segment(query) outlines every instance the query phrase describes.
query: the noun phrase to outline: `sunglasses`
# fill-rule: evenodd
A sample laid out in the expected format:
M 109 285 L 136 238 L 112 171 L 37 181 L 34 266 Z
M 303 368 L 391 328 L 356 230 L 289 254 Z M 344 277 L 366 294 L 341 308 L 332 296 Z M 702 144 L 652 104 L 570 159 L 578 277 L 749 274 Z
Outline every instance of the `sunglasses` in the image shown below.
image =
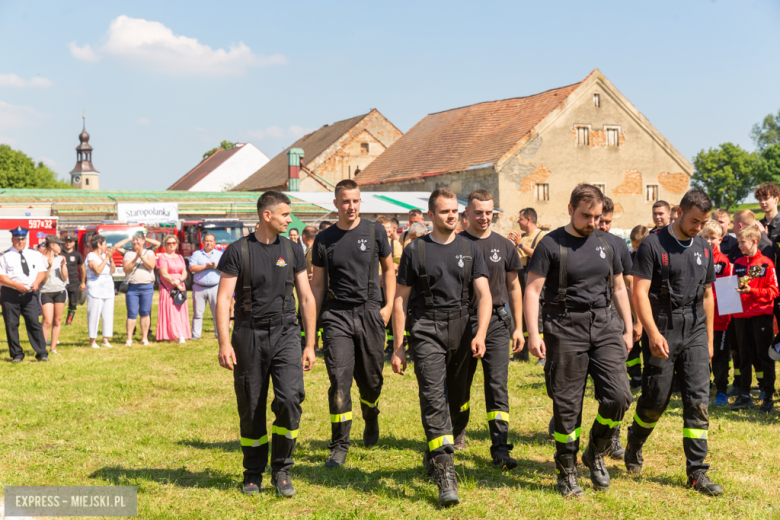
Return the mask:
M 170 241 L 172 242 L 166 242 L 165 246 L 166 245 L 171 245 L 175 246 L 178 244 L 175 242 Z

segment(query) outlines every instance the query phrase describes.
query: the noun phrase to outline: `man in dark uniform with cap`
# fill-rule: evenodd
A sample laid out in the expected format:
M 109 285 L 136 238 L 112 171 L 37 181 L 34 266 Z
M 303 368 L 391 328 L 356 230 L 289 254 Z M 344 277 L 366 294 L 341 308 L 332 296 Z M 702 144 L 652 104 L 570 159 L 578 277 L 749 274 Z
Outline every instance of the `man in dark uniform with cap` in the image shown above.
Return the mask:
M 0 258 L 0 298 L 10 355 L 13 363 L 20 363 L 24 357 L 24 353 L 20 345 L 19 332 L 20 315 L 24 318 L 29 340 L 38 360 L 45 362 L 49 360 L 43 331 L 39 319 L 39 306 L 36 294 L 48 271 L 48 263 L 38 251 L 26 248 L 28 229 L 19 226 L 11 230 L 12 246 Z
M 683 405 L 683 446 L 687 462 L 688 486 L 706 495 L 718 495 L 723 492 L 722 487 L 712 482 L 707 475 L 709 465 L 704 462 L 708 449 L 708 410 L 710 394 L 709 381 L 710 376 L 709 363 L 713 355 L 714 300 L 711 285 L 716 279 L 711 247 L 703 238 L 697 236 L 710 217 L 712 202 L 702 190 L 690 190 L 683 198 L 680 204 L 682 215 L 672 224 L 645 239 L 639 247 L 632 271 L 634 278 L 634 305 L 649 341 L 642 346 L 645 363 L 642 376 L 642 392 L 637 404 L 633 424 L 629 429 L 624 463 L 629 472 L 640 473 L 643 465 L 642 451 L 643 446 L 667 407 L 672 394 L 672 381 L 674 374 L 678 374 Z
M 492 301 L 487 277 L 488 271 L 481 251 L 476 244 L 455 233 L 458 217 L 457 195 L 449 188 L 438 188 L 430 195 L 428 216 L 433 225 L 432 233 L 414 240 L 405 248 L 399 265 L 398 282 L 393 314 L 394 348 L 392 363 L 394 372 L 403 375 L 406 365 L 406 357 L 403 345 L 404 330 L 410 330 L 409 343 L 414 356 L 414 368 L 418 383 L 422 420 L 427 442 L 423 463 L 439 489 L 438 505 L 451 506 L 459 503 L 453 457 L 453 431 L 451 419 L 464 401 L 471 356 L 481 358 L 485 352 L 485 340 L 492 310 Z M 473 293 L 477 299 L 477 329 L 474 333 L 469 325 L 469 302 Z M 407 308 L 410 326 L 406 328 Z
M 68 282 L 66 288 L 68 296 L 68 313 L 66 321 L 66 325 L 71 325 L 77 308 L 81 292 L 86 290 L 86 273 L 84 261 L 82 255 L 75 249 L 76 237 L 72 235 L 68 235 L 62 238 L 65 243 L 62 254 L 65 259 L 68 271 Z
M 554 430 L 558 491 L 565 497 L 583 495 L 577 481 L 577 465 L 583 398 L 588 375 L 592 377 L 599 406 L 597 415 L 590 430 L 589 444 L 582 456 L 583 464 L 590 469 L 591 480 L 596 490 L 606 490 L 610 484 L 610 477 L 603 458 L 611 452 L 613 436 L 632 400 L 625 372 L 624 363 L 633 344 L 631 312 L 622 272 L 621 252 L 614 241 L 603 235 L 596 227 L 602 214 L 603 193 L 592 185 L 580 184 L 572 192 L 569 205 L 570 223 L 548 234 L 537 246 L 529 266 L 529 275 L 524 303 L 529 336 L 529 351 L 536 356 L 546 358 L 545 376 L 548 395 L 553 401 Z M 539 296 L 543 291 L 545 303 L 543 313 L 543 341 L 538 330 Z M 610 305 L 614 301 L 617 311 Z
M 258 200 L 259 223 L 254 233 L 229 245 L 219 262 L 220 279 L 217 300 L 217 320 L 220 366 L 232 371 L 240 421 L 240 443 L 242 448 L 244 469 L 243 492 L 252 495 L 259 492 L 268 458 L 268 436 L 266 426 L 266 409 L 269 381 L 273 380 L 274 398 L 271 405 L 275 418 L 271 431 L 271 454 L 272 484 L 279 495 L 288 497 L 296 493 L 288 473 L 294 462 L 292 457 L 298 435 L 304 391 L 303 370 L 310 370 L 315 362 L 314 344 L 315 306 L 309 285 L 304 256 L 300 245 L 280 236 L 291 222 L 290 198 L 279 192 L 267 191 Z M 307 341 L 301 357 L 300 328 L 297 322 L 293 286 L 297 289 Z M 236 296 L 234 331 L 231 339 L 229 327 L 231 299 Z

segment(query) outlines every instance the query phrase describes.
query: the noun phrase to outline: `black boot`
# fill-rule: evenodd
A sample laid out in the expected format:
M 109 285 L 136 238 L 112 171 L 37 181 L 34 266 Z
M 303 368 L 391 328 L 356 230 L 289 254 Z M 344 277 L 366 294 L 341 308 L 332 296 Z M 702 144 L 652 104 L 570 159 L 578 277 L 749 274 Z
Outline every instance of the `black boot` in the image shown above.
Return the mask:
M 247 495 L 254 495 L 259 493 L 262 488 L 262 475 L 245 475 L 243 485 L 242 492 Z
M 493 463 L 494 467 L 511 470 L 517 467 L 517 460 L 511 457 L 509 453 L 513 447 L 512 443 L 507 445 L 503 445 L 496 449 L 493 455 Z
M 590 471 L 590 477 L 595 490 L 599 491 L 603 490 L 607 490 L 610 484 L 610 477 L 604 462 L 603 458 L 612 442 L 612 438 L 606 439 L 593 439 L 591 433 L 589 444 L 582 455 L 582 462 Z
M 555 459 L 557 474 L 557 488 L 559 493 L 565 497 L 580 497 L 584 494 L 582 490 L 579 486 L 577 480 L 576 455 L 556 455 Z
M 607 455 L 616 460 L 623 460 L 625 452 L 622 446 L 620 438 L 620 425 L 615 430 L 612 437 L 610 446 L 608 446 L 607 451 Z
M 455 474 L 452 455 L 448 454 L 444 454 L 436 456 L 432 461 L 435 482 L 439 488 L 438 506 L 447 507 L 459 504 L 459 499 L 457 491 L 457 480 Z
M 69 310 L 68 313 L 66 320 L 66 325 L 71 325 L 75 315 L 75 310 Z
M 711 481 L 704 470 L 700 470 L 688 476 L 688 487 L 689 487 L 705 495 L 712 496 L 716 496 L 722 494 L 723 490 L 721 486 L 716 484 Z
M 346 461 L 348 451 L 337 447 L 332 450 L 330 454 L 329 458 L 325 463 L 325 467 L 332 469 L 340 467 L 344 465 Z
M 735 410 L 748 409 L 755 407 L 754 403 L 751 396 L 742 394 L 738 396 L 735 402 L 731 405 L 731 410 Z
M 423 465 L 429 479 L 433 481 L 435 477 L 433 462 L 431 458 L 430 453 L 427 447 L 426 448 L 423 457 Z
M 759 412 L 769 414 L 774 411 L 773 397 L 769 396 L 764 399 L 759 409 Z
M 376 418 L 372 421 L 366 421 L 364 430 L 363 434 L 364 446 L 369 447 L 376 445 L 379 439 L 379 429 L 378 418 Z
M 287 470 L 281 470 L 272 474 L 272 484 L 276 489 L 276 494 L 285 497 L 290 497 L 294 495 L 296 491 L 291 481 Z
M 632 428 L 628 427 L 627 445 L 625 449 L 624 461 L 627 470 L 632 473 L 640 473 L 642 469 L 643 464 L 642 449 L 643 443 L 633 437 Z
M 461 450 L 465 448 L 466 434 L 465 429 L 462 431 L 455 437 L 453 446 L 455 450 Z

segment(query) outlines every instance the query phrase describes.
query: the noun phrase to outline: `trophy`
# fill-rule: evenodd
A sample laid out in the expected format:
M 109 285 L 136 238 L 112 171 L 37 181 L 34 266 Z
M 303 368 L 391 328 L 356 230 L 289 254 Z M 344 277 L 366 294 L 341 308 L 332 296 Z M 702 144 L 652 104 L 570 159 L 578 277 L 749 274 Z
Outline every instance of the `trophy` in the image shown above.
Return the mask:
M 762 267 L 758 265 L 749 266 L 747 275 L 738 279 L 739 288 L 744 289 L 748 287 L 751 280 L 760 276 L 762 271 Z

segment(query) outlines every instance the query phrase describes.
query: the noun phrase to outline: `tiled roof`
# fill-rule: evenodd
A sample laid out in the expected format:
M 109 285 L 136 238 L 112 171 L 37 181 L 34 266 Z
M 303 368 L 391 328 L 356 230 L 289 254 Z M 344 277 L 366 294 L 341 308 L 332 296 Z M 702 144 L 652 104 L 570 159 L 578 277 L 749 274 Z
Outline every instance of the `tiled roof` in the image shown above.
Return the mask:
M 237 146 L 229 150 L 225 150 L 221 148 L 200 163 L 168 188 L 168 190 L 175 190 L 186 191 L 190 189 L 225 162 L 242 148 Z
M 466 170 L 473 167 L 493 164 L 515 145 L 582 83 L 578 83 L 530 96 L 482 103 L 428 115 L 389 148 L 356 177 L 358 184 L 374 184 Z
M 302 148 L 304 152 L 304 163 L 307 165 L 369 114 L 364 114 L 355 117 L 324 126 L 318 130 L 304 136 L 273 158 L 265 165 L 233 189 L 237 191 L 255 191 L 282 187 L 286 187 L 288 175 L 288 160 L 287 151 L 292 148 Z

